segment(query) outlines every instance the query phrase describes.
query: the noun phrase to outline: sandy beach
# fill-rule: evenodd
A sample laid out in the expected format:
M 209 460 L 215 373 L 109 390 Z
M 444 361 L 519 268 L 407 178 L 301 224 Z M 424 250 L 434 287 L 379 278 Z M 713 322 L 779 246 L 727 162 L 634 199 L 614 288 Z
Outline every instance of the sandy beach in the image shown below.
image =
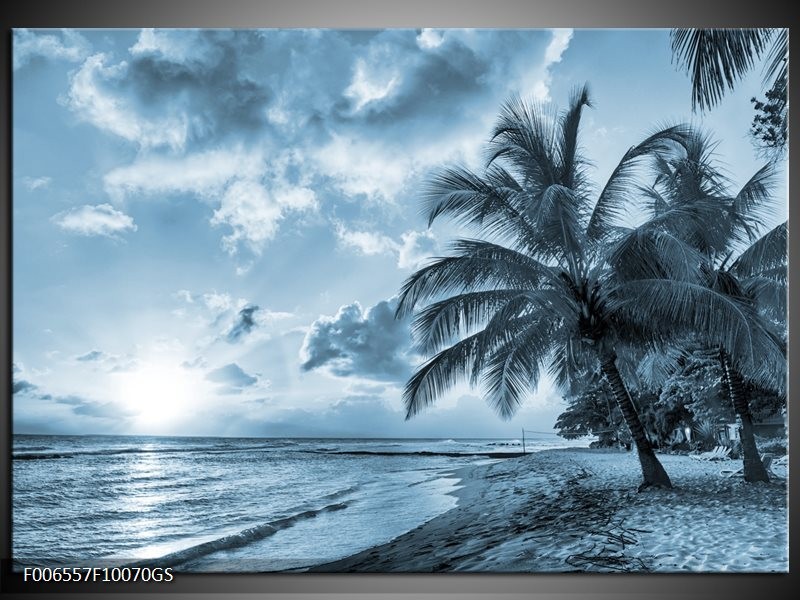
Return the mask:
M 632 452 L 586 449 L 550 450 L 461 469 L 454 474 L 461 479 L 456 507 L 388 543 L 340 560 L 307 569 L 322 572 L 428 572 L 451 571 L 499 572 L 638 572 L 788 572 L 788 522 L 786 480 L 748 484 L 741 478 L 720 475 L 722 469 L 736 470 L 741 461 L 699 461 L 685 455 L 659 455 L 675 489 L 635 492 L 641 478 L 637 456 Z

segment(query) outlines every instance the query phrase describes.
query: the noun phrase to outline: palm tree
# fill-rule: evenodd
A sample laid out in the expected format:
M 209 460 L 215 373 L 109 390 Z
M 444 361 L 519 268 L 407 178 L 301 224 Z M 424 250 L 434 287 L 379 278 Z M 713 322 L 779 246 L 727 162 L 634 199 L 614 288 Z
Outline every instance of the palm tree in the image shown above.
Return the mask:
M 768 474 L 760 459 L 754 438 L 752 416 L 746 396 L 742 368 L 761 385 L 782 393 L 785 389 L 786 366 L 785 347 L 779 331 L 786 328 L 787 222 L 782 223 L 760 237 L 756 237 L 768 207 L 773 167 L 769 164 L 759 169 L 735 196 L 729 193 L 727 184 L 711 161 L 713 146 L 707 136 L 698 134 L 690 137 L 686 155 L 669 157 L 656 162 L 657 174 L 654 185 L 643 189 L 650 201 L 647 206 L 650 218 L 641 228 L 657 227 L 680 237 L 703 256 L 703 282 L 711 290 L 748 310 L 751 328 L 761 337 L 774 340 L 763 347 L 765 353 L 757 363 L 747 361 L 739 368 L 726 348 L 718 347 L 723 384 L 739 419 L 746 481 L 768 481 Z M 701 219 L 686 217 L 694 212 L 703 215 Z
M 424 196 L 429 225 L 445 215 L 478 235 L 454 241 L 450 255 L 435 259 L 412 275 L 402 286 L 397 317 L 416 312 L 412 327 L 422 353 L 430 357 L 407 383 L 403 396 L 409 419 L 460 381 L 482 386 L 485 399 L 505 419 L 513 415 L 546 368 L 562 388 L 599 366 L 608 382 L 636 446 L 644 479 L 640 488 L 672 485 L 654 452 L 616 363 L 618 346 L 647 340 L 656 344 L 682 328 L 703 326 L 711 338 L 739 358 L 741 344 L 761 343 L 760 338 L 747 340 L 746 312 L 694 281 L 703 257 L 672 234 L 654 228 L 641 232 L 633 245 L 616 223 L 635 197 L 637 172 L 646 157 L 664 157 L 682 151 L 692 133 L 687 126 L 664 127 L 627 151 L 596 198 L 585 175 L 586 161 L 578 150 L 578 132 L 583 108 L 591 104 L 586 86 L 574 95 L 568 109 L 559 114 L 514 98 L 504 105 L 489 144 L 489 158 L 482 174 L 462 167 L 448 167 L 433 177 Z

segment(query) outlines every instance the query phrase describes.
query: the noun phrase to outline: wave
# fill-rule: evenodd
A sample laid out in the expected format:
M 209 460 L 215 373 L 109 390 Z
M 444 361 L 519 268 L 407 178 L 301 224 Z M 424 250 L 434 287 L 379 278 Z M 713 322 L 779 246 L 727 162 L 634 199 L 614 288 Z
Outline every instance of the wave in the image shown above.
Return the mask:
M 346 509 L 349 505 L 346 503 L 341 502 L 327 505 L 321 508 L 303 511 L 286 517 L 245 529 L 236 533 L 231 534 L 156 558 L 142 560 L 127 564 L 128 567 L 172 567 L 224 550 L 239 548 L 273 535 L 279 531 L 290 527 L 301 521 L 313 518 L 324 513 L 337 511 Z
M 357 491 L 361 488 L 361 485 L 355 485 L 350 487 L 346 488 L 324 495 L 319 499 L 324 500 L 335 500 L 344 497 L 353 493 Z
M 281 442 L 267 445 L 233 447 L 227 446 L 223 447 L 217 446 L 200 446 L 180 448 L 169 447 L 155 448 L 109 448 L 97 450 L 85 450 L 42 452 L 17 452 L 12 455 L 13 460 L 46 460 L 70 458 L 81 456 L 107 456 L 128 454 L 193 453 L 203 453 L 212 454 L 233 453 L 245 451 L 267 451 L 293 445 Z
M 454 457 L 477 457 L 500 458 L 512 458 L 522 456 L 527 453 L 519 451 L 509 452 L 487 451 L 483 452 L 479 451 L 473 452 L 439 451 L 389 451 L 367 450 L 332 450 L 328 451 L 316 450 L 303 450 L 298 452 L 339 455 L 364 456 L 431 456 Z

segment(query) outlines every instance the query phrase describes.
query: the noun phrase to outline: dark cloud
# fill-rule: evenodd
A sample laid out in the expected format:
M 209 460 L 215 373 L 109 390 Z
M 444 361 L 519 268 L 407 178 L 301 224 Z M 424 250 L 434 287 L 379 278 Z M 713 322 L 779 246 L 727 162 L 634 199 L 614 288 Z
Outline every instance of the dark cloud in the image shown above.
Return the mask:
M 75 357 L 75 361 L 89 362 L 100 361 L 107 357 L 102 351 L 97 350 L 93 350 L 85 354 Z
M 74 405 L 73 412 L 78 415 L 106 419 L 118 419 L 131 414 L 131 412 L 123 410 L 117 405 L 112 403 L 97 403 L 84 401 Z
M 30 392 L 37 389 L 39 387 L 34 384 L 28 381 L 22 380 L 18 380 L 13 382 L 13 394 Z
M 314 322 L 306 335 L 301 352 L 302 363 L 301 368 L 305 371 L 323 368 L 338 376 L 355 376 L 382 381 L 404 381 L 410 374 L 410 352 L 411 340 L 408 320 L 396 320 L 394 314 L 396 300 L 380 302 L 366 311 L 357 302 L 341 307 L 335 317 L 322 317 Z
M 166 109 L 180 110 L 190 118 L 190 137 L 193 142 L 209 138 L 220 138 L 232 133 L 253 135 L 267 125 L 266 108 L 271 96 L 268 88 L 245 75 L 242 63 L 259 45 L 259 39 L 254 31 L 230 32 L 200 31 L 196 40 L 197 58 L 185 57 L 179 60 L 153 52 L 140 52 L 129 62 L 129 73 L 123 88 L 135 99 L 144 116 L 159 114 Z
M 79 396 L 74 395 L 58 396 L 53 396 L 49 394 L 40 396 L 44 399 L 51 400 L 60 404 L 64 404 L 73 406 L 80 407 L 87 404 L 92 404 L 92 402 L 85 399 Z M 79 412 L 76 409 L 75 412 Z
M 398 121 L 423 117 L 427 118 L 434 114 L 447 115 L 454 105 L 462 105 L 487 83 L 486 78 L 492 67 L 491 56 L 482 57 L 459 40 L 444 44 L 435 52 L 426 52 L 418 48 L 414 31 L 391 31 L 386 33 L 391 37 L 392 53 L 401 54 L 408 62 L 400 84 L 387 98 L 370 103 L 360 118 L 372 124 L 396 125 Z M 391 69 L 391 62 L 384 66 Z
M 69 408 L 69 412 L 77 418 L 88 417 L 106 420 L 115 430 L 123 426 L 127 417 L 134 416 L 134 412 L 111 402 L 98 402 L 76 395 L 55 395 L 47 393 L 33 393 L 40 387 L 27 381 L 16 381 L 14 385 L 14 393 L 25 393 L 24 400 L 15 405 L 14 417 L 16 430 L 16 422 L 24 423 L 24 427 L 18 431 L 66 433 L 91 430 L 91 425 L 83 421 L 69 422 L 60 421 L 56 424 L 48 421 L 52 416 L 53 411 L 56 405 L 62 405 Z M 37 412 L 42 416 L 36 417 L 32 414 Z
M 215 383 L 221 384 L 219 389 L 223 393 L 229 393 L 231 394 L 240 393 L 246 388 L 254 385 L 258 382 L 258 378 L 247 373 L 236 363 L 231 363 L 211 371 L 206 375 L 206 379 Z
M 233 343 L 240 341 L 244 337 L 251 332 L 256 325 L 254 318 L 254 314 L 259 310 L 259 307 L 251 304 L 246 306 L 239 311 L 237 318 L 225 336 L 225 338 L 228 342 Z

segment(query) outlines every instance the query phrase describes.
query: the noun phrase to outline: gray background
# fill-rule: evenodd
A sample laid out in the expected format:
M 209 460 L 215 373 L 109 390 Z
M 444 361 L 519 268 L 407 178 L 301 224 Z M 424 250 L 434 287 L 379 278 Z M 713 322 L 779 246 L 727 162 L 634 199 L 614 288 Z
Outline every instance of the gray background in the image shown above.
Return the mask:
M 0 584 L 3 594 L 33 592 L 81 597 L 88 592 L 110 597 L 118 592 L 140 592 L 152 597 L 184 598 L 198 592 L 229 598 L 255 594 L 265 598 L 340 600 L 352 598 L 401 599 L 556 598 L 560 600 L 628 598 L 732 598 L 765 599 L 789 597 L 788 587 L 797 580 L 797 552 L 790 552 L 790 574 L 770 575 L 693 574 L 689 575 L 540 574 L 522 575 L 484 574 L 388 575 L 357 574 L 231 575 L 178 575 L 172 583 L 161 586 L 82 585 L 29 586 L 9 577 L 10 538 L 11 372 L 11 179 L 11 27 L 243 27 L 318 27 L 341 28 L 424 27 L 558 27 L 593 28 L 790 26 L 788 4 L 773 1 L 675 0 L 668 1 L 617 0 L 295 0 L 291 2 L 274 0 L 34 0 L 21 2 L 6 0 L 0 11 L 0 86 L 0 290 L 0 411 L 0 557 L 3 561 Z M 798 340 L 790 336 L 790 400 L 797 380 Z M 790 224 L 790 261 L 796 261 L 800 242 Z M 790 314 L 795 311 L 798 282 L 790 275 Z M 797 157 L 791 158 L 790 196 L 797 180 Z M 790 519 L 790 546 L 796 549 L 797 523 Z M 790 403 L 790 429 L 797 429 L 798 413 Z M 791 446 L 792 464 L 796 464 L 798 452 Z M 797 82 L 790 81 L 790 95 L 797 91 Z M 790 118 L 796 117 L 797 109 L 792 108 Z

